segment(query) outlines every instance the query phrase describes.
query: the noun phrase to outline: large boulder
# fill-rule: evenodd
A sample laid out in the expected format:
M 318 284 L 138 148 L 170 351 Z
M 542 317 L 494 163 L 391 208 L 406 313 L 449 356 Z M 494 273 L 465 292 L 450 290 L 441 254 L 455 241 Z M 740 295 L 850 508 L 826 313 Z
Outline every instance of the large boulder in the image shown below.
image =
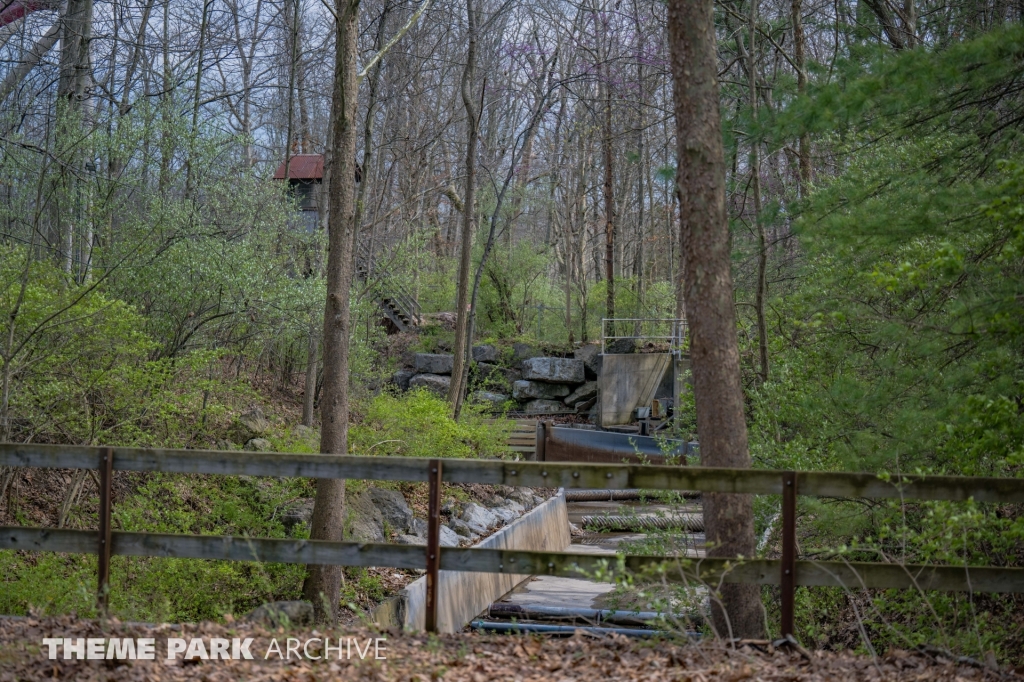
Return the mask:
M 410 381 L 416 374 L 415 370 L 405 369 L 398 369 L 392 376 L 391 383 L 403 391 L 409 390 L 410 386 Z
M 501 382 L 505 380 L 505 376 L 503 368 L 496 364 L 484 362 L 477 362 L 472 368 L 472 377 L 475 381 L 482 382 Z
M 308 426 L 301 424 L 292 427 L 291 432 L 294 437 L 304 440 L 309 440 L 315 437 L 316 433 L 314 429 Z
M 460 536 L 474 540 L 478 537 L 478 534 L 474 533 L 468 523 L 459 518 L 452 518 L 447 525 L 447 526 L 459 536 Z
M 261 452 L 266 452 L 272 450 L 272 443 L 268 440 L 264 438 L 253 438 L 246 442 L 244 446 L 245 450 Z
M 533 506 L 534 491 L 528 487 L 520 487 L 515 489 L 508 495 L 508 499 L 520 503 L 525 508 L 529 508 Z
M 566 396 L 571 392 L 571 388 L 564 384 L 552 384 L 523 380 L 513 382 L 513 396 L 516 400 L 545 399 L 551 399 L 560 398 Z
M 412 511 L 401 492 L 394 490 L 389 490 L 377 488 L 371 488 L 367 493 L 374 506 L 378 509 L 383 520 L 395 531 L 399 533 L 414 532 L 414 517 Z
M 585 375 L 588 380 L 596 380 L 600 372 L 602 362 L 601 349 L 600 344 L 586 344 L 574 352 L 574 358 L 580 360 L 584 363 Z
M 498 517 L 489 510 L 482 506 L 475 503 L 468 503 L 464 509 L 461 518 L 469 527 L 472 532 L 482 536 L 487 533 L 489 529 L 495 527 L 498 523 Z
M 440 525 L 440 545 L 443 547 L 458 547 L 461 539 L 455 531 L 444 525 Z
M 265 433 L 269 430 L 270 426 L 269 420 L 265 416 L 262 410 L 258 405 L 254 405 L 237 417 L 239 422 L 252 438 Z
M 598 389 L 598 385 L 596 381 L 589 381 L 579 386 L 568 396 L 564 400 L 565 404 L 571 406 L 577 403 L 586 401 L 597 396 Z
M 476 391 L 469 395 L 470 402 L 483 403 L 488 403 L 495 408 L 499 408 L 509 399 L 508 395 L 499 393 L 484 391 Z
M 449 376 L 442 376 L 434 374 L 417 374 L 410 379 L 409 385 L 410 389 L 419 387 L 423 387 L 432 392 L 442 397 L 447 396 L 450 387 L 451 379 Z
M 441 525 L 439 543 L 441 547 L 459 547 L 461 537 L 454 531 L 446 526 Z M 403 545 L 418 545 L 423 546 L 427 544 L 427 537 L 424 535 L 399 534 L 396 538 L 396 543 Z
M 472 347 L 472 359 L 477 362 L 481 362 L 494 363 L 498 362 L 499 356 L 499 351 L 495 346 L 488 344 L 483 344 Z
M 597 397 L 594 397 L 589 400 L 578 402 L 573 405 L 577 412 L 581 414 L 589 412 L 597 403 Z
M 565 411 L 566 408 L 562 402 L 557 400 L 548 400 L 538 399 L 524 404 L 524 412 L 529 413 L 555 413 Z
M 453 356 L 446 354 L 439 354 L 417 353 L 414 359 L 414 368 L 417 373 L 423 374 L 450 375 L 453 369 Z
M 367 491 L 358 495 L 350 497 L 346 500 L 347 504 L 348 523 L 346 528 L 348 539 L 359 542 L 384 542 L 383 525 L 383 516 L 372 500 Z
M 523 379 L 559 384 L 579 384 L 585 381 L 584 361 L 570 358 L 538 357 L 525 360 L 522 363 Z

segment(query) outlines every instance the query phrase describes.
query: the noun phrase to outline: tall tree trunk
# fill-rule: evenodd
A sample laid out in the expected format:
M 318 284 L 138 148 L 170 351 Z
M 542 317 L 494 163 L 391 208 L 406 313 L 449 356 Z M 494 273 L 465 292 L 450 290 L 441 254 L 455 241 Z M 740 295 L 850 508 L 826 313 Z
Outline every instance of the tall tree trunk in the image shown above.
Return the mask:
M 751 190 L 753 197 L 754 224 L 758 242 L 757 279 L 755 294 L 755 307 L 758 330 L 759 378 L 762 383 L 767 382 L 769 374 L 769 364 L 767 342 L 766 316 L 765 312 L 767 292 L 766 272 L 767 268 L 767 243 L 765 227 L 761 220 L 762 204 L 761 193 L 759 143 L 755 137 L 751 134 L 749 160 L 751 176 Z M 752 128 L 756 125 L 756 119 L 759 106 L 757 86 L 757 60 L 756 27 L 758 12 L 758 0 L 751 0 L 748 25 L 748 50 L 746 57 L 748 76 L 748 93 L 751 110 Z
M 797 72 L 797 80 L 798 94 L 802 96 L 806 93 L 807 82 L 805 58 L 805 39 L 802 21 L 802 0 L 791 0 L 791 17 L 794 38 L 793 59 Z M 812 169 L 810 153 L 809 136 L 804 132 L 799 136 L 798 147 L 799 194 L 802 199 L 805 195 L 811 178 Z
M 200 26 L 197 62 L 197 70 L 194 87 L 192 110 L 192 117 L 189 141 L 189 150 L 186 160 L 186 172 L 185 195 L 186 199 L 190 198 L 193 179 L 192 165 L 195 152 L 195 141 L 198 134 L 198 121 L 202 90 L 202 82 L 205 53 L 207 28 L 210 8 L 214 0 L 204 0 Z
M 65 139 L 60 145 L 61 153 L 65 153 L 70 170 L 64 169 L 66 195 L 68 204 L 59 217 L 61 234 L 63 269 L 69 277 L 73 274 L 75 249 L 75 221 L 87 219 L 82 195 L 88 186 L 77 179 L 76 173 L 84 173 L 89 162 L 89 143 L 82 144 L 82 135 L 87 134 L 91 123 L 91 99 L 92 77 L 90 48 L 92 38 L 93 0 L 69 0 L 62 21 L 60 66 L 58 84 L 58 134 Z
M 605 221 L 605 253 L 604 260 L 607 291 L 606 304 L 606 317 L 610 319 L 615 318 L 615 291 L 614 268 L 615 230 L 615 217 L 613 171 L 612 105 L 612 89 L 610 79 L 610 65 L 605 62 L 605 105 L 602 140 L 603 150 L 604 176 L 603 188 Z M 608 333 L 615 334 L 614 328 Z
M 368 96 L 366 113 L 363 129 L 363 150 L 361 180 L 357 195 L 354 219 L 358 239 L 358 233 L 361 228 L 368 185 L 376 174 L 370 171 L 374 160 L 373 149 L 373 135 L 379 82 L 383 61 L 382 57 L 373 66 L 368 79 Z M 378 53 L 382 48 L 387 21 L 392 7 L 390 2 L 386 0 L 378 24 L 374 45 L 374 52 Z M 367 277 L 371 277 L 373 273 L 374 244 L 377 220 L 373 220 L 366 253 L 366 261 L 363 265 Z
M 336 0 L 336 59 L 332 105 L 333 137 L 329 193 L 327 294 L 324 317 L 324 383 L 321 407 L 321 454 L 347 455 L 347 432 L 349 413 L 350 294 L 354 268 L 355 227 L 354 223 L 356 122 L 358 86 L 356 69 L 359 0 Z M 345 483 L 343 479 L 317 479 L 310 539 L 341 541 L 343 534 Z M 337 622 L 342 572 L 341 566 L 310 566 L 303 590 L 305 598 L 314 604 L 314 617 L 319 622 Z
M 720 119 L 713 0 L 670 0 L 668 7 L 668 28 L 675 100 L 674 108 L 678 150 L 678 185 L 681 203 L 681 242 L 685 272 L 684 294 L 690 325 L 692 371 L 702 465 L 746 469 L 750 464 L 741 382 L 730 264 L 730 245 L 725 200 L 725 168 Z M 704 495 L 704 514 L 709 557 L 754 556 L 755 548 L 752 496 L 715 493 Z M 725 584 L 712 602 L 712 623 L 719 636 L 761 638 L 765 619 L 758 585 Z
M 462 75 L 461 92 L 467 118 L 466 180 L 463 207 L 463 228 L 458 283 L 457 319 L 455 335 L 454 362 L 449 395 L 453 416 L 458 416 L 461 406 L 465 358 L 467 345 L 472 341 L 468 338 L 470 313 L 470 272 L 474 230 L 475 204 L 476 144 L 478 134 L 479 114 L 473 91 L 475 78 L 476 44 L 476 17 L 472 0 L 466 0 L 468 31 L 468 42 L 467 61 Z

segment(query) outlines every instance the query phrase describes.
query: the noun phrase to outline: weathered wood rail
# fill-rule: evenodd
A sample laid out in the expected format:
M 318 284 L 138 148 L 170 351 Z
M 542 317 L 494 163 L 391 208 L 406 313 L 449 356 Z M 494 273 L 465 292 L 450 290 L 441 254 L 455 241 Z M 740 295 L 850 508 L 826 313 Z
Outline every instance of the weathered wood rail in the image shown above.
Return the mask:
M 715 585 L 722 582 L 782 585 L 782 634 L 793 633 L 793 593 L 796 586 L 838 586 L 850 589 L 885 588 L 981 592 L 1024 592 L 1024 569 L 986 566 L 949 566 L 833 561 L 798 561 L 795 556 L 796 495 L 830 497 L 935 500 L 1024 503 L 1024 478 L 999 478 L 907 475 L 887 477 L 864 473 L 724 469 L 720 468 L 449 459 L 434 459 L 36 445 L 0 444 L 0 466 L 100 470 L 100 531 L 18 527 L 0 527 L 0 549 L 99 554 L 100 606 L 105 607 L 110 555 L 141 556 L 428 569 L 428 589 L 438 570 L 529 573 L 580 576 L 602 569 L 634 571 L 660 567 L 666 579 Z M 625 556 L 620 567 L 600 556 L 569 553 L 438 547 L 441 481 L 556 488 L 683 490 L 724 493 L 783 494 L 783 556 L 782 560 Z M 110 481 L 113 470 L 197 474 L 428 481 L 431 489 L 427 547 L 285 539 L 181 535 L 112 531 L 110 517 Z

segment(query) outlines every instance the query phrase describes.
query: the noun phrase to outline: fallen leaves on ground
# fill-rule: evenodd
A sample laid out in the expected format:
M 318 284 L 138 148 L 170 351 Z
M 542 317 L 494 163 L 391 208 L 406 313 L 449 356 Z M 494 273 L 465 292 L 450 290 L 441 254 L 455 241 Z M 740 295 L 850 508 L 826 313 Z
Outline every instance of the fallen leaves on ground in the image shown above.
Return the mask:
M 0 682 L 44 679 L 160 682 L 174 680 L 214 682 L 241 680 L 270 681 L 361 680 L 431 682 L 435 680 L 481 682 L 504 680 L 527 682 L 581 680 L 592 682 L 676 681 L 681 682 L 732 682 L 743 680 L 800 681 L 835 680 L 888 680 L 942 682 L 960 680 L 1022 679 L 1011 672 L 994 670 L 972 661 L 953 661 L 934 654 L 896 650 L 878 658 L 851 654 L 778 649 L 765 642 L 727 646 L 721 642 L 643 641 L 620 636 L 598 637 L 581 634 L 565 639 L 466 633 L 441 636 L 378 633 L 363 629 L 322 633 L 312 629 L 270 630 L 247 623 L 178 625 L 149 625 L 78 619 L 70 616 L 54 618 L 0 618 Z M 152 637 L 157 641 L 154 661 L 108 660 L 62 660 L 49 660 L 42 638 Z M 274 639 L 285 653 L 289 636 L 300 641 L 324 637 L 356 639 L 359 643 L 377 637 L 386 637 L 384 659 L 374 661 L 372 647 L 363 661 L 354 652 L 350 659 L 316 661 L 293 656 L 288 661 L 269 651 Z M 250 649 L 255 660 L 166 660 L 166 639 L 253 637 Z M 314 643 L 309 653 L 320 652 Z

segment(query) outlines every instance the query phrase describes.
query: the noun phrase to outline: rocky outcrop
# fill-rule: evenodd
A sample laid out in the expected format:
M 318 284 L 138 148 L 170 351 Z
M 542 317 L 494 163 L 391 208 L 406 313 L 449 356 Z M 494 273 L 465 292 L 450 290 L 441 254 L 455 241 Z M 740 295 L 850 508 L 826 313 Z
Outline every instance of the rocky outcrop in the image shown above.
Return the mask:
M 583 384 L 578 387 L 568 396 L 563 400 L 566 405 L 573 406 L 580 402 L 584 402 L 596 397 L 598 390 L 598 385 L 596 381 L 591 381 Z
M 469 395 L 470 402 L 488 403 L 493 407 L 499 408 L 509 399 L 508 395 L 499 393 L 484 391 L 476 391 Z
M 251 451 L 266 452 L 272 450 L 272 443 L 268 440 L 264 438 L 253 438 L 245 443 L 244 449 Z
M 468 526 L 470 530 L 478 535 L 483 535 L 498 524 L 498 517 L 489 510 L 482 506 L 475 503 L 470 503 L 465 506 L 461 518 Z
M 597 379 L 601 366 L 601 349 L 600 344 L 589 344 L 581 347 L 574 352 L 574 358 L 584 363 L 585 375 L 586 379 L 591 380 Z
M 499 354 L 498 350 L 495 346 L 488 344 L 482 344 L 472 347 L 472 359 L 477 362 L 497 363 L 499 359 Z
M 584 361 L 571 358 L 537 357 L 522 361 L 523 379 L 558 384 L 579 384 L 585 381 Z
M 450 388 L 451 378 L 448 376 L 442 376 L 434 374 L 417 374 L 410 379 L 409 386 L 411 388 L 423 387 L 432 392 L 440 396 L 446 396 Z
M 565 406 L 561 401 L 553 400 L 547 400 L 539 399 L 528 402 L 524 406 L 524 412 L 529 413 L 553 413 L 565 411 Z
M 397 533 L 406 533 L 412 531 L 414 518 L 413 513 L 401 492 L 394 490 L 389 490 L 378 488 L 371 488 L 367 493 L 370 500 L 379 512 L 383 520 Z
M 268 431 L 270 427 L 270 424 L 259 406 L 253 406 L 248 410 L 239 415 L 238 422 L 248 431 L 251 436 L 258 436 Z
M 453 369 L 453 355 L 439 354 L 417 353 L 414 358 L 414 368 L 417 373 L 421 374 L 450 375 Z
M 410 387 L 410 381 L 416 374 L 415 370 L 407 369 L 400 369 L 393 374 L 390 382 L 403 391 L 407 391 Z
M 348 540 L 361 542 L 384 542 L 383 523 L 383 516 L 372 501 L 369 494 L 365 492 L 347 499 L 347 506 L 348 522 L 346 527 Z
M 513 382 L 513 397 L 518 400 L 545 399 L 552 399 L 565 397 L 570 394 L 571 390 L 569 386 L 562 384 L 552 384 L 523 380 Z

